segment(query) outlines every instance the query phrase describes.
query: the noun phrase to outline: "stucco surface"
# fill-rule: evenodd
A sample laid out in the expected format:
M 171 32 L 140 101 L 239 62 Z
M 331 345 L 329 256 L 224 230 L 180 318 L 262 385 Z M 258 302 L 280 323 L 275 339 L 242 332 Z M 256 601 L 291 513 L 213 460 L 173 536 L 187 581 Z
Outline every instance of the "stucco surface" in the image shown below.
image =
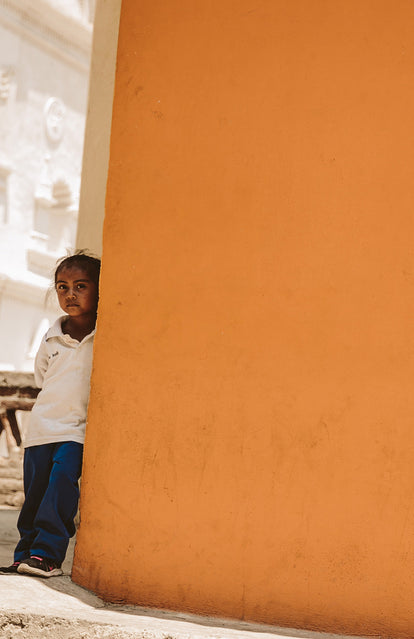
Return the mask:
M 109 600 L 309 628 L 410 637 L 414 636 L 413 455 L 414 368 L 413 317 L 414 232 L 412 170 L 414 88 L 410 79 L 414 65 L 412 33 L 414 6 L 405 1 L 373 3 L 368 0 L 328 2 L 220 0 L 207 3 L 124 0 L 122 4 L 104 236 L 102 284 L 86 447 L 81 521 L 73 578 Z

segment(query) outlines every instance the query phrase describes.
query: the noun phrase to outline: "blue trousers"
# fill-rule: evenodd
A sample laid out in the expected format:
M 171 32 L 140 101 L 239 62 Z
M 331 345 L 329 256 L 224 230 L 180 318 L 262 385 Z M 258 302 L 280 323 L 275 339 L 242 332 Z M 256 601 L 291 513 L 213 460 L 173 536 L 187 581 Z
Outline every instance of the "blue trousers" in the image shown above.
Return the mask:
M 79 496 L 78 480 L 81 476 L 83 445 L 75 442 L 65 442 L 40 445 L 26 448 L 24 455 L 24 483 L 25 499 L 17 524 L 20 535 L 20 540 L 15 548 L 14 561 L 21 561 L 33 555 L 48 558 L 60 566 L 65 558 L 69 540 L 75 533 L 74 517 L 77 511 Z

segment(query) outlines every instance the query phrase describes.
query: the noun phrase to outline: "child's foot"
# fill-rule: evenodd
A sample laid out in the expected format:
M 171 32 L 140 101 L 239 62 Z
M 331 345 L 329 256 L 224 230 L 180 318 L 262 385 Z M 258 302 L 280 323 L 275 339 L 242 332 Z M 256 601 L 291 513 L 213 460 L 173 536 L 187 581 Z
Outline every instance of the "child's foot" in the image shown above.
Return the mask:
M 13 573 L 17 574 L 18 570 L 18 566 L 20 565 L 20 562 L 16 561 L 11 565 L 6 567 L 0 567 L 0 573 L 8 574 Z
M 26 560 L 23 560 L 17 568 L 17 572 L 21 574 L 28 574 L 47 578 L 62 575 L 63 571 L 52 561 L 47 558 L 33 556 Z

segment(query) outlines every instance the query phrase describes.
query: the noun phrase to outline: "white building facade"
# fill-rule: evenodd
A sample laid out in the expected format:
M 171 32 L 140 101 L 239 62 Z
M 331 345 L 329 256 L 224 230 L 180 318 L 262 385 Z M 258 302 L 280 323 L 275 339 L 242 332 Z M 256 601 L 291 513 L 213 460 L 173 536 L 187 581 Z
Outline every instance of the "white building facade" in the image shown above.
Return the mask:
M 87 107 L 94 2 L 90 0 L 0 0 L 0 370 L 32 370 L 34 357 L 41 337 L 59 313 L 52 296 L 48 304 L 46 298 L 57 259 L 75 247 L 85 122 Z

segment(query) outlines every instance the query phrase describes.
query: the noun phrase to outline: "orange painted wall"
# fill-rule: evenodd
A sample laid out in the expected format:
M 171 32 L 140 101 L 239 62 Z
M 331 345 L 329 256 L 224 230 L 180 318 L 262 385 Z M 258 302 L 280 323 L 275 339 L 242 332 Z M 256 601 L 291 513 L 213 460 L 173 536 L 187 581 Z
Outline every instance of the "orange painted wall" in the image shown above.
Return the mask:
M 81 504 L 82 516 L 73 571 L 74 580 L 108 599 L 163 608 L 335 631 L 414 637 L 414 391 L 414 247 L 414 5 L 411 1 L 335 0 L 124 0 L 122 5 L 104 239 L 102 287 L 95 352 Z

